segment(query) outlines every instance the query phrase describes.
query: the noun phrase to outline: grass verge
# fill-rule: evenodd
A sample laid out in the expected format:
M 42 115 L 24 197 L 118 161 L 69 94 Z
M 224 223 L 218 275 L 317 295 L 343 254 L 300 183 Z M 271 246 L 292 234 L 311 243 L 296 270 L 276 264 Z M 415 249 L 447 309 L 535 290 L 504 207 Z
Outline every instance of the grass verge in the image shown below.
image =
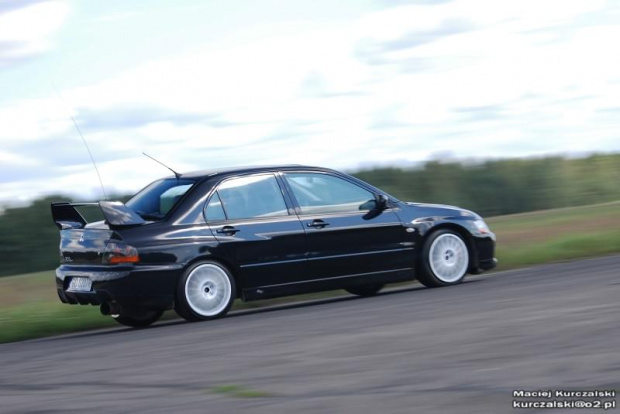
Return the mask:
M 536 212 L 492 218 L 487 221 L 499 239 L 496 254 L 500 261 L 498 271 L 537 264 L 620 253 L 620 202 L 597 205 Z M 53 271 L 0 278 L 0 343 L 15 341 L 118 325 L 111 318 L 100 315 L 98 306 L 70 306 L 60 303 L 56 295 Z M 257 308 L 275 304 L 331 297 L 342 295 L 343 291 L 327 292 L 246 303 L 237 300 L 233 309 Z M 242 388 L 238 393 L 251 392 Z
M 501 269 L 505 270 L 532 265 L 587 258 L 607 255 L 620 252 L 620 231 L 614 230 L 559 236 L 540 242 L 511 247 L 498 245 L 497 256 L 501 258 Z
M 496 255 L 499 261 L 498 271 L 538 264 L 608 255 L 620 252 L 620 202 L 542 211 L 496 217 L 486 220 L 497 236 Z
M 267 392 L 253 389 L 241 385 L 233 384 L 228 384 L 224 385 L 220 385 L 213 388 L 210 391 L 214 393 L 222 394 L 238 398 L 261 398 L 270 397 L 273 395 Z
M 15 305 L 7 309 L 2 309 L 0 316 L 0 343 L 9 342 L 48 336 L 64 333 L 68 333 L 118 325 L 110 318 L 103 317 L 96 306 L 68 306 L 59 302 L 52 302 L 44 301 L 39 303 L 31 302 Z

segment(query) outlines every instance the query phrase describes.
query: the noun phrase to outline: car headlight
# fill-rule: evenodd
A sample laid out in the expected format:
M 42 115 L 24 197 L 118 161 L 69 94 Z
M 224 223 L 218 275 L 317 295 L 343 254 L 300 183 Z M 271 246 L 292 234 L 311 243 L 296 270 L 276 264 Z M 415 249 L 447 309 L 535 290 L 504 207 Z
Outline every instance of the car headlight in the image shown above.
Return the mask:
M 489 234 L 490 232 L 490 230 L 487 224 L 481 219 L 473 221 L 474 226 L 480 234 Z

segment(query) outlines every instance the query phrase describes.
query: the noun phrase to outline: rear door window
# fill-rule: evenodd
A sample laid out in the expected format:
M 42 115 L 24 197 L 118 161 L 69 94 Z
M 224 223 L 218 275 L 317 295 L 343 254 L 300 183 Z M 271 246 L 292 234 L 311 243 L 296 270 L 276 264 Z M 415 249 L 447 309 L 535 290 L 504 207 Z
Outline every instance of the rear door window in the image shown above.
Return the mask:
M 210 221 L 221 219 L 220 207 L 228 220 L 272 217 L 288 215 L 288 212 L 281 189 L 274 175 L 270 174 L 261 174 L 230 179 L 221 183 L 205 208 L 206 219 Z

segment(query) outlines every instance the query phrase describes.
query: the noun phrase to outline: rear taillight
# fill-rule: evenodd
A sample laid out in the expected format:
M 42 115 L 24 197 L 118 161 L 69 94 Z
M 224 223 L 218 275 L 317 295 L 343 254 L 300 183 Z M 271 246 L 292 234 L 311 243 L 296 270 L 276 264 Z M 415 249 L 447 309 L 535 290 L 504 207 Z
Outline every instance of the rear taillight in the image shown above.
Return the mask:
M 111 241 L 107 243 L 107 244 L 103 253 L 102 264 L 112 264 L 135 263 L 139 262 L 139 257 L 137 249 L 135 247 L 119 242 L 115 242 Z

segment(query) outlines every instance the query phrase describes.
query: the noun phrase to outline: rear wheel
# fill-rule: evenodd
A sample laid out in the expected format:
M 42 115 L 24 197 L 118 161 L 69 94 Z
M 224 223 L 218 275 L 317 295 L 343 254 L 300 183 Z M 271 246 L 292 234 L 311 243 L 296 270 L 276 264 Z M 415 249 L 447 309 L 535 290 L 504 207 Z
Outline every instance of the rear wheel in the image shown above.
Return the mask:
M 364 297 L 373 296 L 377 294 L 384 286 L 384 284 L 372 284 L 370 285 L 363 285 L 350 287 L 345 289 L 348 292 L 352 294 Z
M 216 262 L 210 261 L 204 261 L 191 266 L 179 281 L 175 311 L 186 320 L 193 322 L 214 319 L 225 316 L 232 306 L 236 293 L 235 283 L 229 271 L 223 266 Z
M 115 321 L 122 325 L 137 328 L 143 328 L 148 326 L 159 320 L 163 313 L 163 310 L 151 310 L 139 308 L 135 308 L 127 309 L 123 308 L 120 313 L 112 316 Z
M 456 232 L 449 230 L 441 230 L 432 234 L 428 239 L 423 248 L 419 262 L 417 279 L 424 285 L 428 287 L 437 287 L 457 284 L 463 281 L 469 267 L 469 252 L 463 238 Z

